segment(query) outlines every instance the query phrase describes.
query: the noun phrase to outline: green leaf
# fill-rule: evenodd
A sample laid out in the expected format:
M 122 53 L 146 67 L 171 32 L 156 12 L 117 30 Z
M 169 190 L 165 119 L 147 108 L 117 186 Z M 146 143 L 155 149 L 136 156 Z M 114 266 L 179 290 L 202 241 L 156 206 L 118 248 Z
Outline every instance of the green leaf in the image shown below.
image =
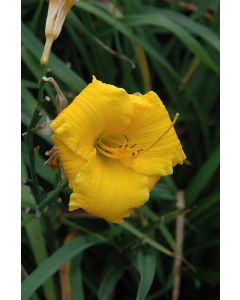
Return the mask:
M 159 221 L 159 216 L 155 213 L 149 207 L 145 206 L 142 210 L 147 217 L 151 220 L 156 223 L 157 221 L 157 226 L 161 232 L 162 235 L 173 250 L 175 250 L 176 246 L 176 242 L 171 233 L 168 229 L 164 223 L 164 221 L 160 222 Z M 162 219 L 164 220 L 163 216 Z
M 153 9 L 148 6 L 145 7 L 148 8 L 149 14 L 150 12 L 160 15 L 158 16 L 163 16 L 163 15 L 175 23 L 182 26 L 183 27 L 191 33 L 199 37 L 200 37 L 207 42 L 219 52 L 220 50 L 220 42 L 219 38 L 215 32 L 211 30 L 207 27 L 201 24 L 196 22 L 190 18 L 186 16 L 181 13 L 167 9 L 159 9 L 155 8 Z
M 55 171 L 54 171 L 49 167 L 44 165 L 44 161 L 45 161 L 40 155 L 36 155 L 36 161 L 35 159 L 36 166 L 36 170 L 38 175 L 40 176 L 45 180 L 52 184 L 56 183 L 55 182 Z M 27 167 L 29 165 L 29 161 L 27 155 L 27 147 L 26 143 L 22 142 L 21 146 L 22 148 L 22 156 Z
M 150 198 L 153 199 L 161 201 L 164 200 L 170 200 L 170 201 L 175 199 L 175 196 L 166 184 L 162 183 L 158 183 L 151 192 L 150 194 Z
M 25 270 L 22 269 L 21 272 L 21 282 L 26 278 L 27 278 L 28 275 L 26 274 Z M 30 299 L 31 300 L 39 300 L 39 298 L 37 294 L 38 293 L 34 293 L 34 295 L 33 293 Z
M 49 67 L 51 70 L 56 76 L 58 78 L 63 82 L 70 88 L 78 92 L 85 87 L 86 84 L 84 80 L 72 70 L 66 67 L 66 66 L 58 57 L 53 54 L 50 55 L 49 63 Z M 42 43 L 28 28 L 25 24 L 22 24 L 22 42 L 23 44 L 31 53 L 37 60 L 40 60 L 41 55 L 44 47 Z M 40 67 L 40 62 L 39 65 Z
M 202 219 L 202 216 L 206 215 L 219 201 L 220 196 L 220 192 L 218 191 L 214 191 L 213 193 L 208 196 L 201 199 L 196 209 L 195 209 L 189 214 L 188 218 L 190 221 L 199 219 L 198 220 Z
M 27 127 L 29 124 L 35 109 L 37 102 L 32 93 L 27 88 L 23 87 L 22 87 L 21 91 L 22 105 L 22 113 L 24 113 L 27 117 L 27 122 L 24 121 L 26 120 L 23 120 L 23 122 Z M 48 114 L 45 109 L 43 109 L 41 110 L 42 118 L 39 124 L 46 121 L 48 117 Z M 40 135 L 42 139 L 43 139 L 49 143 L 52 144 L 51 140 L 50 142 L 50 137 L 45 135 Z
M 164 15 L 157 13 L 149 13 L 145 14 L 133 15 L 127 17 L 126 20 L 127 24 L 132 26 L 147 25 L 151 25 L 160 26 L 174 33 L 192 53 L 193 53 L 207 66 L 217 73 L 219 73 L 219 69 L 216 63 L 212 59 L 200 43 L 185 30 L 185 29 L 164 16 Z
M 82 1 L 76 3 L 76 6 L 94 15 L 103 20 L 109 24 L 123 34 L 132 41 L 134 41 L 138 43 L 142 46 L 144 50 L 157 60 L 163 67 L 169 71 L 172 76 L 177 77 L 179 77 L 178 76 L 172 67 L 162 54 L 158 51 L 145 39 L 132 32 L 132 30 L 122 22 L 115 18 L 111 15 L 107 14 L 106 12 L 92 4 L 87 2 Z
M 183 209 L 185 210 L 180 209 L 176 209 L 172 211 L 162 214 L 157 215 L 146 205 L 142 207 L 141 210 L 147 217 L 156 223 L 156 225 L 163 223 L 166 224 L 176 219 L 177 217 L 187 213 L 188 211 L 189 213 L 189 209 Z
M 71 262 L 70 273 L 71 289 L 71 293 L 72 299 L 70 300 L 80 300 L 78 299 L 84 300 L 85 298 L 83 284 L 83 278 L 82 274 L 81 265 L 82 256 L 80 255 L 78 255 L 73 258 Z
M 121 261 L 117 260 L 118 261 L 114 264 L 110 265 L 111 266 L 107 269 L 99 288 L 98 295 L 99 300 L 108 300 L 110 296 L 113 291 L 119 280 L 122 276 L 125 270 L 125 265 L 124 267 L 121 263 Z
M 140 249 L 137 254 L 137 268 L 140 274 L 140 281 L 138 289 L 137 294 L 136 300 L 145 300 L 148 293 L 151 287 L 152 283 L 153 282 L 156 269 L 156 257 L 155 252 L 151 251 L 149 251 L 145 253 Z
M 25 224 L 25 228 L 32 250 L 37 265 L 40 265 L 42 261 L 46 260 L 48 256 L 43 233 L 41 221 L 35 217 L 30 222 L 26 222 Z M 50 279 L 44 283 L 43 288 L 45 295 L 47 299 L 57 299 L 57 295 L 55 290 L 54 283 L 52 279 Z M 33 206 L 37 206 L 34 198 L 29 187 L 25 185 L 22 185 L 22 201 L 26 201 L 33 205 Z M 24 213 L 23 218 L 23 223 L 29 216 L 30 215 Z
M 120 224 L 119 225 L 140 239 L 142 239 L 142 242 L 144 242 L 148 244 L 155 249 L 156 249 L 161 252 L 167 255 L 172 256 L 174 256 L 173 255 L 172 251 L 171 251 L 157 242 L 140 231 L 133 226 L 129 223 L 125 221 L 126 222 L 124 222 Z
M 194 177 L 186 190 L 185 195 L 187 202 L 192 204 L 207 185 L 209 185 L 210 181 L 212 177 L 215 173 L 219 166 L 220 161 L 220 150 L 219 145 L 210 156 L 206 162 L 204 162 L 204 163 L 200 169 Z
M 101 243 L 101 241 L 91 236 L 82 236 L 84 237 L 79 237 L 58 249 L 58 250 L 47 259 L 36 269 L 30 274 L 28 278 L 26 278 L 22 284 L 22 300 L 28 300 L 32 293 L 37 289 L 50 277 L 67 261 L 79 254 L 90 247 L 97 245 Z

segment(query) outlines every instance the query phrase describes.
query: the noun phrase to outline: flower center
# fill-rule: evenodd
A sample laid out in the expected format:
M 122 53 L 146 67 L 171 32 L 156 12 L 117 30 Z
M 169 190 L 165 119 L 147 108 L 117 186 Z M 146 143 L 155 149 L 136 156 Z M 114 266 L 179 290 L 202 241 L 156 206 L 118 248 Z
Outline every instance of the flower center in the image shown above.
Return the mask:
M 157 139 L 157 140 L 144 149 L 142 148 L 136 149 L 137 144 L 131 144 L 130 146 L 129 139 L 126 135 L 122 135 L 121 139 L 124 138 L 124 142 L 120 142 L 118 139 L 106 138 L 98 138 L 96 143 L 96 147 L 97 151 L 105 156 L 113 159 L 117 159 L 128 158 L 135 159 L 142 152 L 147 151 L 154 147 L 169 131 L 173 127 L 177 120 L 179 116 L 179 112 L 178 114 L 177 112 L 173 120 L 170 125 Z
M 140 149 L 134 150 L 136 144 L 129 145 L 129 139 L 126 135 L 121 136 L 125 140 L 122 142 L 119 141 L 111 138 L 101 139 L 99 138 L 97 139 L 96 148 L 98 152 L 110 158 L 115 159 L 120 159 L 126 157 L 130 157 L 134 158 L 144 149 Z

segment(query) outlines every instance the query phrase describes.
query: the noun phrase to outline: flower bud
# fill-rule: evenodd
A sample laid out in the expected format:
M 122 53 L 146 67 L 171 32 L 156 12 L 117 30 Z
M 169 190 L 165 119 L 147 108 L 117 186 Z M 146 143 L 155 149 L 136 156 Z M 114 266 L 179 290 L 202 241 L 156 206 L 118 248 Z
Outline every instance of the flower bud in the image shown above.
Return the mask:
M 46 40 L 43 53 L 41 59 L 41 64 L 47 64 L 48 62 L 49 56 L 53 42 L 56 40 L 60 33 L 62 29 L 63 24 L 67 14 L 71 8 L 74 4 L 74 0 L 49 0 L 48 14 L 47 17 L 45 30 L 45 34 Z

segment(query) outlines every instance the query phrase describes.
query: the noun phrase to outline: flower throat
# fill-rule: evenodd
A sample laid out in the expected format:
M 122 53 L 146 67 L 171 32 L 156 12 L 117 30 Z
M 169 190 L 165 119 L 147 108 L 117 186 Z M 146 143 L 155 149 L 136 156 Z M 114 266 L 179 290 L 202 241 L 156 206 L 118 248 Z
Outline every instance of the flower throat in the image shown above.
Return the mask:
M 107 157 L 114 159 L 121 159 L 126 157 L 134 159 L 134 158 L 138 157 L 141 152 L 144 152 L 149 150 L 159 143 L 162 138 L 168 133 L 170 129 L 172 129 L 176 122 L 179 116 L 179 113 L 176 113 L 173 120 L 168 128 L 158 137 L 156 141 L 155 141 L 150 145 L 144 149 L 143 148 L 137 149 L 136 148 L 137 144 L 134 144 L 130 145 L 129 143 L 129 139 L 127 135 L 123 135 L 124 141 L 120 142 L 117 140 L 109 138 L 105 139 L 98 138 L 95 146 L 98 152 L 102 154 Z

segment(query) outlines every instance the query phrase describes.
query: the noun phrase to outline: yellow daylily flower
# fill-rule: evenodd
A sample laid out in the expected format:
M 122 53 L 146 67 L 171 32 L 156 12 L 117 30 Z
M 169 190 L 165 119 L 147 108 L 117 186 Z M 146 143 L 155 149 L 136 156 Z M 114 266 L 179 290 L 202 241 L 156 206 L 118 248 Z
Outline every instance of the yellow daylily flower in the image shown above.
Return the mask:
M 52 123 L 53 139 L 58 149 L 59 157 L 73 192 L 70 198 L 69 211 L 81 208 L 91 214 L 115 223 L 121 223 L 125 217 L 129 217 L 131 209 L 141 206 L 148 200 L 150 191 L 154 186 L 160 177 L 172 174 L 174 165 L 181 164 L 186 158 L 173 126 L 177 118 L 171 120 L 165 107 L 157 94 L 151 91 L 144 95 L 129 94 L 123 89 L 102 82 L 93 77 L 93 81 L 78 95 L 68 107 L 63 110 Z
M 45 30 L 45 34 L 46 40 L 43 53 L 41 59 L 41 64 L 47 64 L 48 62 L 49 56 L 53 42 L 58 38 L 62 29 L 63 24 L 65 20 L 66 16 L 71 8 L 74 4 L 74 0 L 49 0 L 48 12 L 46 22 Z

